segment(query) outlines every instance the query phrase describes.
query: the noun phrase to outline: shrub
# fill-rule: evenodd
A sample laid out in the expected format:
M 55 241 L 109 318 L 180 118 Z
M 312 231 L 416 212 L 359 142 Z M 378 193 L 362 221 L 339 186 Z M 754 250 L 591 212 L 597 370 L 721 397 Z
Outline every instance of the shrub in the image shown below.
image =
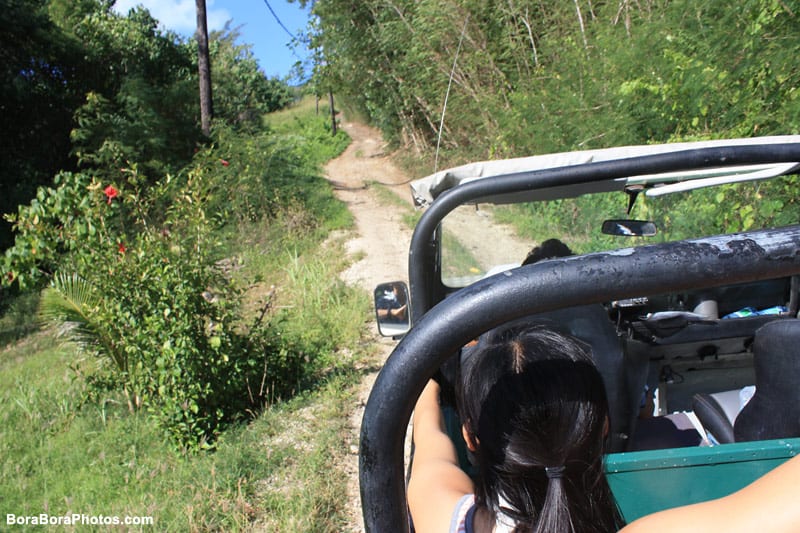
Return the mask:
M 113 382 L 125 392 L 131 411 L 143 408 L 152 413 L 180 449 L 208 447 L 223 426 L 262 404 L 268 393 L 262 383 L 295 382 L 301 357 L 276 348 L 265 323 L 244 324 L 240 311 L 241 290 L 217 263 L 213 225 L 206 215 L 207 178 L 199 167 L 178 177 L 168 177 L 145 192 L 136 189 L 136 169 L 126 169 L 126 183 L 105 185 L 83 174 L 61 174 L 56 188 L 41 189 L 32 205 L 21 207 L 14 220 L 18 233 L 16 245 L 5 256 L 6 284 L 13 279 L 30 288 L 51 277 L 50 287 L 43 293 L 42 316 L 61 325 L 70 338 L 105 363 L 95 383 Z

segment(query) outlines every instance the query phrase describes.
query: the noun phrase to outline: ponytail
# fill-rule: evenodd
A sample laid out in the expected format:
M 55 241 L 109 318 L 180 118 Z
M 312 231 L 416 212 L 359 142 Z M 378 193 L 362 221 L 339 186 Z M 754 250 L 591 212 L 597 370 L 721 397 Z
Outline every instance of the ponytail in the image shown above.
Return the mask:
M 555 467 L 546 467 L 545 472 L 548 479 L 545 499 L 541 510 L 535 522 L 534 533 L 571 532 L 575 531 L 570 512 L 564 485 L 564 465 Z
M 624 523 L 604 475 L 602 465 L 604 429 L 608 408 L 603 382 L 585 346 L 580 341 L 540 328 L 532 328 L 512 333 L 473 352 L 458 391 L 459 408 L 466 427 L 478 445 L 473 457 L 478 468 L 475 490 L 477 504 L 489 510 L 495 519 L 509 518 L 515 524 L 514 533 L 605 533 L 620 529 Z

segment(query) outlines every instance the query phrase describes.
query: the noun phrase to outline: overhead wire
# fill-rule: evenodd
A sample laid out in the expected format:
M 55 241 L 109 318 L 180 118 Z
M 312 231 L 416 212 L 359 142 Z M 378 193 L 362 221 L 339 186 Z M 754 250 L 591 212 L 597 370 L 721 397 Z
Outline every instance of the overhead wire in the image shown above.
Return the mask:
M 434 173 L 438 171 L 438 162 L 440 145 L 446 110 L 453 79 L 458 57 L 461 49 L 469 20 L 469 16 L 465 19 L 457 49 L 455 54 L 447 88 L 444 101 L 437 139 L 434 166 Z
M 285 26 L 276 13 L 269 2 L 269 0 L 264 0 L 264 2 L 271 13 L 277 22 L 290 37 L 294 40 L 296 40 L 295 35 Z

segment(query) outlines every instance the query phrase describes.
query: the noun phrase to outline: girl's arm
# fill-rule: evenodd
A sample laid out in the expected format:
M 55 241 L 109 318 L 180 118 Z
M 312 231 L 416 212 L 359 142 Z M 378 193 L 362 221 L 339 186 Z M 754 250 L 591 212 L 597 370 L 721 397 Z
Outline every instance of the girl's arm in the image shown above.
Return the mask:
M 455 448 L 451 440 L 445 432 L 442 412 L 439 403 L 439 385 L 431 380 L 423 391 L 416 405 L 413 422 L 414 453 L 408 490 L 408 502 L 415 528 L 418 533 L 442 533 L 448 531 L 452 515 L 458 502 L 463 495 L 473 493 L 473 485 L 470 479 L 459 467 Z

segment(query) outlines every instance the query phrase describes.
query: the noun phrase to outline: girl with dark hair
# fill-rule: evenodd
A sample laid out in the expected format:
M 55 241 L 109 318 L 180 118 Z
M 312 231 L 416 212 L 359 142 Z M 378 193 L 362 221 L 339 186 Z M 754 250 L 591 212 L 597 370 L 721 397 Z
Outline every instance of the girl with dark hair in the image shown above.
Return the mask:
M 513 329 L 492 333 L 482 342 L 463 369 L 457 396 L 464 437 L 478 472 L 474 482 L 457 465 L 455 448 L 443 429 L 438 400 L 438 384 L 430 382 L 419 399 L 414 417 L 415 453 L 408 490 L 408 500 L 414 526 L 418 533 L 469 532 L 535 532 L 540 533 L 617 531 L 624 523 L 604 475 L 602 461 L 608 409 L 602 378 L 593 363 L 587 347 L 573 338 L 540 328 Z

